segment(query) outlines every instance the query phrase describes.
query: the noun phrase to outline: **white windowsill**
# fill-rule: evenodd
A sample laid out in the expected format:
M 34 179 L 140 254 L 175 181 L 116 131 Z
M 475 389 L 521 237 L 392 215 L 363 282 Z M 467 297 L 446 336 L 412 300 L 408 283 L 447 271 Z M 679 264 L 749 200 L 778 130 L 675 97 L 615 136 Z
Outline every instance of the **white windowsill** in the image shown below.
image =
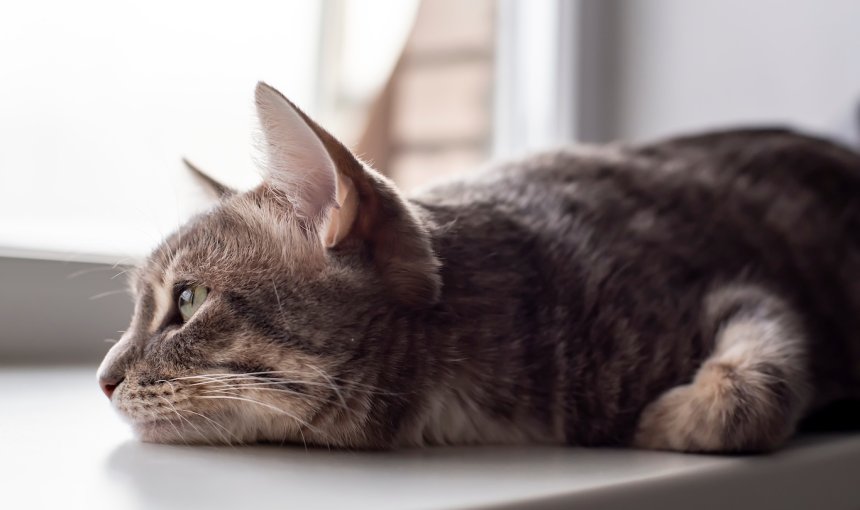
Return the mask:
M 206 508 L 210 510 L 248 508 L 657 508 L 756 508 L 857 508 L 860 497 L 860 434 L 800 438 L 788 449 L 770 456 L 732 457 L 704 456 L 621 450 L 595 450 L 552 447 L 434 449 L 384 453 L 337 452 L 297 447 L 192 447 L 143 444 L 135 441 L 97 388 L 93 367 L 77 368 L 0 368 L 0 450 L 2 454 L 0 504 L 3 508 L 171 509 Z

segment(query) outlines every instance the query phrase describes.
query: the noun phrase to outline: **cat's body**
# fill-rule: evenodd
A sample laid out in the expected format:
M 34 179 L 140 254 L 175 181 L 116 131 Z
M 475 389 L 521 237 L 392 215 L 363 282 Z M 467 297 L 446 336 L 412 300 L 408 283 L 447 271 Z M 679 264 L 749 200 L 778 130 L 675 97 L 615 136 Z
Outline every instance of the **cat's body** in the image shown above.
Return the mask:
M 689 382 L 713 349 L 719 320 L 707 317 L 707 297 L 727 288 L 750 287 L 773 293 L 795 305 L 808 329 L 819 405 L 852 387 L 860 391 L 860 158 L 824 142 L 777 130 L 771 131 L 734 131 L 677 139 L 652 145 L 564 151 L 540 155 L 495 169 L 471 181 L 440 187 L 417 199 L 435 223 L 434 246 L 443 262 L 443 306 L 415 331 L 435 331 L 428 344 L 446 347 L 445 356 L 469 361 L 459 364 L 436 361 L 454 374 L 443 385 L 476 402 L 494 419 L 523 431 L 520 435 L 590 445 L 625 444 L 632 439 L 641 410 L 667 389 Z
M 166 241 L 137 277 L 138 305 L 129 332 L 107 358 L 100 372 L 103 387 L 145 440 L 163 441 L 295 441 L 362 449 L 442 444 L 539 442 L 716 451 L 761 450 L 778 446 L 810 410 L 838 398 L 860 397 L 860 156 L 827 143 L 784 131 L 734 131 L 677 139 L 652 145 L 578 149 L 534 156 L 403 200 L 387 181 L 359 164 L 340 144 L 264 86 L 257 96 L 273 169 L 261 188 L 231 197 Z M 190 316 L 176 317 L 177 289 L 205 286 L 210 296 Z M 319 137 L 308 154 L 279 148 L 285 125 L 291 138 Z

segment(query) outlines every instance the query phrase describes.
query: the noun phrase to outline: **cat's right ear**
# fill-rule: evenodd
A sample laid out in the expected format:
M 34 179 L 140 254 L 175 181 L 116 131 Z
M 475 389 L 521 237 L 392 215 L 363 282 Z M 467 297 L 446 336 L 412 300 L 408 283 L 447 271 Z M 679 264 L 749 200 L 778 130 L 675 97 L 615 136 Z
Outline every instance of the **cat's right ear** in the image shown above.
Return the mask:
M 216 198 L 222 198 L 234 195 L 238 192 L 230 187 L 216 180 L 185 158 L 182 159 L 182 160 L 187 169 L 191 172 L 197 182 L 212 195 Z
M 352 229 L 358 205 L 354 182 L 346 173 L 351 165 L 361 167 L 360 163 L 338 142 L 318 126 L 277 90 L 262 82 L 257 87 L 255 96 L 258 115 L 265 145 L 267 183 L 290 204 L 296 217 L 318 228 L 325 247 L 335 247 Z
M 346 245 L 362 245 L 370 250 L 372 260 L 391 294 L 399 302 L 412 306 L 426 306 L 437 302 L 441 294 L 440 262 L 435 255 L 427 228 L 413 207 L 401 197 L 393 183 L 364 164 L 343 145 L 276 90 L 261 82 L 256 89 L 256 101 L 267 157 L 266 184 L 278 198 L 288 203 L 296 217 L 313 228 L 326 248 L 337 249 Z

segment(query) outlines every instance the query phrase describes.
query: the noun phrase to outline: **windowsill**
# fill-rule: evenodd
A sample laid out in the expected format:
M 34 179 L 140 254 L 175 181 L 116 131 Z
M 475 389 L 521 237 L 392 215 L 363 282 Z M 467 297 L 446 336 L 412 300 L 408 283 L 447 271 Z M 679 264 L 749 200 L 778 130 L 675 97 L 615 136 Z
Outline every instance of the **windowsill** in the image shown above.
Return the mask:
M 78 251 L 74 252 L 59 250 L 48 247 L 27 247 L 23 245 L 17 245 L 6 242 L 0 242 L 0 259 L 17 259 L 47 261 L 66 263 L 97 264 L 109 265 L 118 267 L 132 265 L 141 260 L 143 256 L 128 256 L 106 250 Z
M 0 495 L 0 505 L 6 508 L 183 508 L 433 508 L 756 508 L 855 508 L 860 498 L 860 435 L 802 437 L 777 455 L 728 457 L 617 450 L 595 450 L 554 447 L 525 447 L 443 448 L 385 453 L 342 452 L 296 447 L 188 447 L 137 443 L 98 390 L 93 367 L 31 368 L 0 368 L 0 432 L 0 448 L 4 459 L 0 472 L 4 488 Z

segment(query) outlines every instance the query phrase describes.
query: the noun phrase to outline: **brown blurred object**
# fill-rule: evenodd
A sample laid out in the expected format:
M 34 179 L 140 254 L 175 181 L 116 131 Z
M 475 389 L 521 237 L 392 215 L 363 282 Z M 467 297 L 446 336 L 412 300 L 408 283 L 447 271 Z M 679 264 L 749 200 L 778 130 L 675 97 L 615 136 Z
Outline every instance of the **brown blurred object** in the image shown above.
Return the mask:
M 358 154 L 395 180 L 402 188 L 408 191 L 438 180 L 474 169 L 488 156 L 492 133 L 492 92 L 494 65 L 495 19 L 493 0 L 421 0 L 415 23 L 404 49 L 386 85 L 371 107 L 366 126 L 355 148 Z

